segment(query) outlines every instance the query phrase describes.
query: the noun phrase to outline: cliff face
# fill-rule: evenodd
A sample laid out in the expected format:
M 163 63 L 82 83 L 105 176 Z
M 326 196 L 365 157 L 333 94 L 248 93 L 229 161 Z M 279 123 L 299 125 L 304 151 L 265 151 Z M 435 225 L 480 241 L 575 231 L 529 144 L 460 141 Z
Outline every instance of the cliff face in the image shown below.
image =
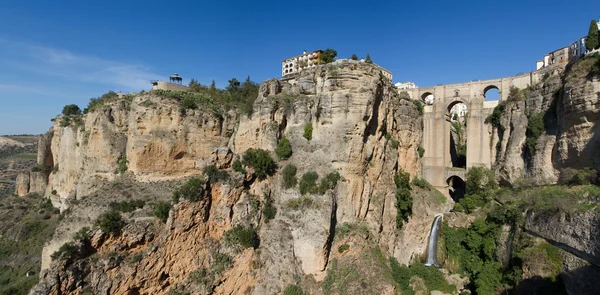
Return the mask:
M 596 62 L 596 58 L 589 57 L 579 61 L 563 71 L 549 72 L 547 79 L 537 85 L 530 87 L 520 99 L 505 102 L 499 125 L 496 129 L 499 139 L 495 169 L 503 182 L 513 184 L 519 179 L 527 178 L 535 184 L 551 184 L 556 182 L 561 168 L 600 168 L 600 156 L 594 151 L 600 147 L 597 138 L 599 113 L 598 98 L 600 91 L 600 82 L 597 77 L 589 74 L 591 65 Z M 526 149 L 527 133 L 527 126 L 532 117 L 537 115 L 543 117 L 543 132 L 538 138 L 533 152 Z
M 417 150 L 422 138 L 422 119 L 416 106 L 409 100 L 399 97 L 397 91 L 381 74 L 377 66 L 346 60 L 302 72 L 299 76 L 285 80 L 270 80 L 262 83 L 251 116 L 238 116 L 232 111 L 221 119 L 204 110 L 182 112 L 176 100 L 159 97 L 150 93 L 108 104 L 85 115 L 82 128 L 62 127 L 58 122 L 47 136 L 40 162 L 56 170 L 50 174 L 46 194 L 66 209 L 74 199 L 86 200 L 88 196 L 101 194 L 100 186 L 108 181 L 121 179 L 117 171 L 127 164 L 127 172 L 133 180 L 140 182 L 164 181 L 199 174 L 206 165 L 213 164 L 230 172 L 233 180 L 226 184 L 211 184 L 206 189 L 206 202 L 182 202 L 174 208 L 165 227 L 144 218 L 133 218 L 119 237 L 95 231 L 91 246 L 98 262 L 77 261 L 70 266 L 57 264 L 44 272 L 34 294 L 84 293 L 86 287 L 102 293 L 162 294 L 179 284 L 199 289 L 188 279 L 194 270 L 215 268 L 217 253 L 232 255 L 232 268 L 202 285 L 218 294 L 231 294 L 240 290 L 261 294 L 280 293 L 286 284 L 295 284 L 296 278 L 310 275 L 317 281 L 323 280 L 334 249 L 340 246 L 333 239 L 337 227 L 366 228 L 371 234 L 360 239 L 369 239 L 368 248 L 379 246 L 386 256 L 394 256 L 403 264 L 423 253 L 433 217 L 450 209 L 443 196 L 425 190 L 414 195 L 413 214 L 402 230 L 396 229 L 395 187 L 393 176 L 401 169 L 417 176 L 421 167 Z M 261 182 L 230 169 L 233 160 L 249 148 L 258 148 L 273 152 L 283 135 L 291 142 L 293 153 L 290 159 L 277 163 L 281 169 L 290 162 L 298 167 L 298 178 L 306 172 L 315 171 L 322 177 L 331 172 L 338 172 L 342 179 L 335 188 L 320 196 L 310 196 L 310 206 L 299 209 L 289 204 L 302 199 L 297 189 L 284 189 L 280 173 Z M 261 241 L 259 249 L 236 250 L 222 242 L 224 233 L 238 224 L 257 228 Z M 45 261 L 50 261 L 48 256 L 74 232 L 83 226 L 73 224 L 54 237 L 52 250 L 45 251 Z M 269 195 L 278 209 L 276 218 L 267 223 L 262 217 L 261 208 Z M 114 265 L 114 251 L 125 261 L 140 254 L 140 260 L 131 266 L 122 263 Z M 303 136 L 308 125 L 313 127 L 310 141 Z M 72 210 L 84 212 L 77 205 Z M 317 290 L 314 284 L 306 289 Z

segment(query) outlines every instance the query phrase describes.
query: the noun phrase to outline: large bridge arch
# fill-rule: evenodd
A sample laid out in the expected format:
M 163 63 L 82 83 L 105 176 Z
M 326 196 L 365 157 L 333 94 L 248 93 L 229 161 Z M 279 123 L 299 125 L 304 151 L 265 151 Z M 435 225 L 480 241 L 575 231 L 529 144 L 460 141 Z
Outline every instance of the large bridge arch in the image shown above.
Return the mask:
M 482 92 L 485 101 L 487 101 L 500 100 L 501 96 L 501 92 L 500 87 L 499 87 L 494 84 L 490 84 L 485 87 L 484 88 Z

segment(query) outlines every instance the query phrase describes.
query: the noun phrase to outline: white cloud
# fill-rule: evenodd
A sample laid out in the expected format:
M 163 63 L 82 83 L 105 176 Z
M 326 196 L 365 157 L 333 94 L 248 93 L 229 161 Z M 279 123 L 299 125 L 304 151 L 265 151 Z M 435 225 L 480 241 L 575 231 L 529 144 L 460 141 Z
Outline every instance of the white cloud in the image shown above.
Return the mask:
M 4 63 L 21 70 L 46 76 L 56 77 L 66 81 L 77 82 L 87 82 L 107 85 L 111 89 L 130 91 L 137 91 L 149 88 L 149 81 L 157 79 L 161 76 L 152 72 L 148 66 L 105 59 L 98 57 L 74 53 L 66 50 L 0 39 L 0 52 L 4 59 Z

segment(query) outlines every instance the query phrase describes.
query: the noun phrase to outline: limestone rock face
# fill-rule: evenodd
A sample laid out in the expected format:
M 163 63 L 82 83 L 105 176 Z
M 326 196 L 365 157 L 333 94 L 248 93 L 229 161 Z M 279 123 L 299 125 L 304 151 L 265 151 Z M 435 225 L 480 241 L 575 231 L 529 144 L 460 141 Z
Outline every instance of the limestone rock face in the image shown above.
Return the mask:
M 104 182 L 112 180 L 120 173 L 131 173 L 140 181 L 166 180 L 179 178 L 194 174 L 207 165 L 211 155 L 216 148 L 227 145 L 229 138 L 224 134 L 231 133 L 234 127 L 235 119 L 226 115 L 223 120 L 201 110 L 181 111 L 177 101 L 146 94 L 106 105 L 85 115 L 81 126 L 61 126 L 59 118 L 50 132 L 40 140 L 38 159 L 38 163 L 46 167 L 54 167 L 49 177 L 45 195 L 52 197 L 55 205 L 66 209 L 66 200 L 86 196 L 93 192 Z M 44 185 L 36 183 L 36 190 L 44 189 Z M 58 193 L 54 196 L 49 193 L 54 190 Z
M 16 181 L 16 188 L 15 193 L 19 196 L 26 196 L 29 192 L 29 187 L 30 177 L 29 172 L 22 172 L 17 176 Z
M 556 183 L 561 168 L 600 168 L 600 155 L 596 151 L 600 146 L 600 141 L 596 140 L 600 112 L 597 103 L 600 92 L 600 82 L 597 77 L 589 77 L 590 60 L 584 59 L 563 72 L 552 73 L 548 78 L 529 89 L 525 100 L 504 102 L 505 110 L 501 116 L 500 127 L 496 130 L 498 137 L 494 167 L 501 181 L 508 184 L 514 184 L 520 179 L 526 179 L 537 185 Z M 537 141 L 534 152 L 527 151 L 525 145 L 528 136 L 526 131 L 530 117 L 543 112 L 544 131 Z

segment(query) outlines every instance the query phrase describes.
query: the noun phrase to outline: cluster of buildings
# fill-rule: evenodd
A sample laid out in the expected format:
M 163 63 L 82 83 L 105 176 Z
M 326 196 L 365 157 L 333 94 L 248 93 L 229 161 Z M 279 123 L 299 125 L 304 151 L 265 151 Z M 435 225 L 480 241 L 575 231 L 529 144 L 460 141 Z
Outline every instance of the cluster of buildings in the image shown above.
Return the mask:
M 587 36 L 578 39 L 574 42 L 567 46 L 553 51 L 545 55 L 543 59 L 536 62 L 536 70 L 537 70 L 555 65 L 565 65 L 571 61 L 579 59 L 580 57 L 585 56 L 588 52 L 586 48 L 586 42 Z M 600 18 L 597 24 L 600 32 Z
M 323 50 L 315 50 L 317 51 L 308 52 L 304 51 L 303 54 L 286 59 L 282 61 L 282 77 L 288 77 L 302 71 L 322 64 L 321 57 Z M 392 81 L 392 72 L 376 64 L 373 64 L 380 68 L 382 72 L 383 76 Z M 336 61 L 343 61 L 348 59 L 339 59 Z M 365 60 L 361 58 L 360 62 L 365 62 Z

